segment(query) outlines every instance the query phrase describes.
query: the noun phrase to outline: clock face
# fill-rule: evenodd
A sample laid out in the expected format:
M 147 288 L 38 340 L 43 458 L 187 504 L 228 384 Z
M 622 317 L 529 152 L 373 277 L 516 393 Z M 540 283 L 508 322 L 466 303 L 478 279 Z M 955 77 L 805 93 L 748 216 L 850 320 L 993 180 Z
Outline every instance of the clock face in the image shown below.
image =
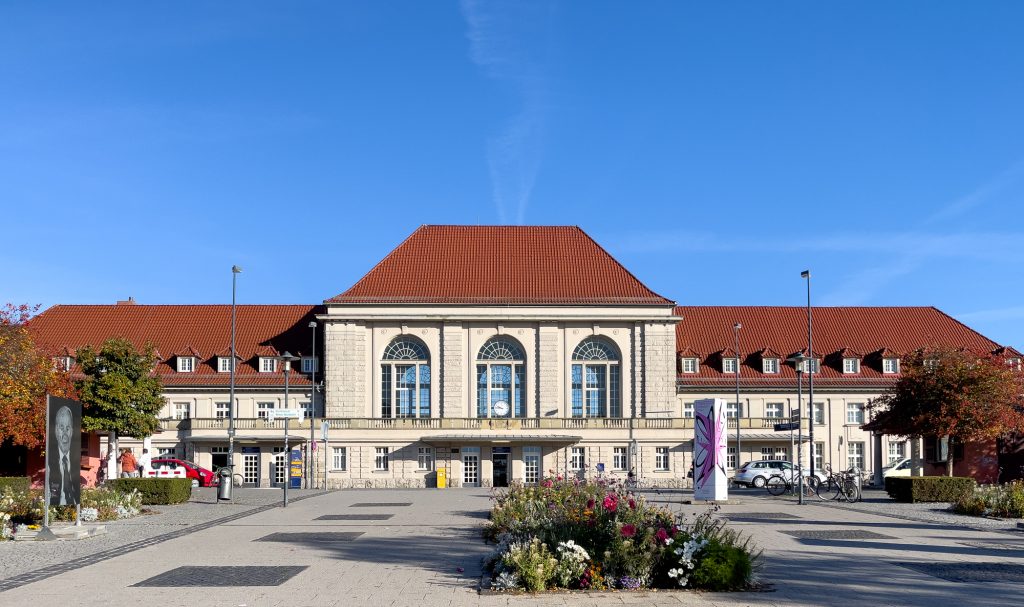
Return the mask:
M 495 416 L 502 417 L 509 415 L 509 403 L 503 400 L 502 401 L 498 401 L 493 404 L 493 411 Z

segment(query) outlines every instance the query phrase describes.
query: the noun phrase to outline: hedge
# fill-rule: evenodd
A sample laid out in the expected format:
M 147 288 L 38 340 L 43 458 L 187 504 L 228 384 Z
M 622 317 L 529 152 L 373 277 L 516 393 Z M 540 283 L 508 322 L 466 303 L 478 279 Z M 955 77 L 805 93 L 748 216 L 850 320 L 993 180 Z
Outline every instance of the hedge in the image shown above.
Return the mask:
M 2 492 L 8 488 L 16 492 L 27 492 L 30 487 L 30 481 L 29 477 L 0 477 L 0 492 Z
M 162 479 L 124 478 L 107 481 L 112 489 L 123 492 L 128 492 L 134 489 L 140 492 L 143 505 L 162 505 L 182 503 L 187 502 L 191 495 L 192 479 L 186 478 Z
M 890 477 L 885 479 L 885 488 L 890 497 L 900 502 L 955 502 L 973 494 L 976 483 L 972 478 L 962 477 L 924 476 L 922 477 Z

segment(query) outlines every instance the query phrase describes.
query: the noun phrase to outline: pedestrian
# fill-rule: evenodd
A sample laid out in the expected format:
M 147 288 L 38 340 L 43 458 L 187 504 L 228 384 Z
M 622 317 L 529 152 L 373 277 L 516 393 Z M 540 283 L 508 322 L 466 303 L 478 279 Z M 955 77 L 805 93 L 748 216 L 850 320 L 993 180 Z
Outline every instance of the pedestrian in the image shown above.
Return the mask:
M 122 452 L 122 454 L 119 459 L 122 471 L 122 478 L 132 478 L 137 477 L 137 462 L 131 450 L 126 448 Z
M 138 470 L 141 478 L 146 478 L 151 467 L 152 456 L 149 450 L 144 448 L 141 456 L 138 462 Z

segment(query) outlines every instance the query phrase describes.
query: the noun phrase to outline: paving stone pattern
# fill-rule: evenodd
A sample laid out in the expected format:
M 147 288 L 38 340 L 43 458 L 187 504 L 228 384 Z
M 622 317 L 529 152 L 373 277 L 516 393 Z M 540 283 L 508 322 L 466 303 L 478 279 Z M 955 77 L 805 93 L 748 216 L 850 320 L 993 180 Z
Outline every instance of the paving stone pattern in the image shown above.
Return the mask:
M 951 582 L 962 583 L 993 582 L 1024 583 L 1024 565 L 1008 563 L 941 563 L 897 562 L 896 565 L 910 569 Z
M 350 507 L 405 507 L 413 505 L 411 502 L 364 502 L 362 503 L 356 503 L 351 505 Z
M 722 516 L 731 519 L 797 519 L 797 516 L 791 514 L 780 512 L 739 512 L 737 513 L 729 513 Z
M 133 585 L 135 587 L 229 587 L 252 586 L 279 586 L 307 568 L 306 566 L 219 566 L 211 567 L 183 566 L 168 571 Z
M 343 541 L 352 541 L 363 535 L 363 532 L 278 532 L 259 538 L 253 541 L 285 542 L 304 543 L 327 543 Z
M 376 521 L 387 520 L 393 518 L 394 514 L 330 514 L 320 516 L 314 519 L 315 520 L 368 521 Z
M 896 539 L 894 537 L 864 530 L 787 530 L 779 532 L 801 539 L 824 540 L 878 539 Z

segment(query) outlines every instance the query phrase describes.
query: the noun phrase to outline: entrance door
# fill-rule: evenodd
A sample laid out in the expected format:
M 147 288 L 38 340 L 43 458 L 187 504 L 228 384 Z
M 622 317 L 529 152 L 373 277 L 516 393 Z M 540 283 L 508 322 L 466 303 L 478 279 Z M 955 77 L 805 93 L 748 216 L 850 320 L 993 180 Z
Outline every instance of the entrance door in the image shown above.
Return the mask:
M 282 487 L 287 478 L 288 464 L 288 456 L 283 447 L 273 447 L 274 454 L 272 462 L 271 479 L 271 485 L 274 487 Z
M 246 486 L 258 486 L 260 473 L 260 452 L 258 447 L 243 447 L 242 452 L 243 484 Z
M 478 487 L 480 482 L 479 475 L 479 453 L 464 453 L 462 458 L 463 460 L 463 487 Z
M 507 453 L 492 453 L 493 474 L 492 479 L 493 487 L 508 487 L 509 458 L 511 456 Z

